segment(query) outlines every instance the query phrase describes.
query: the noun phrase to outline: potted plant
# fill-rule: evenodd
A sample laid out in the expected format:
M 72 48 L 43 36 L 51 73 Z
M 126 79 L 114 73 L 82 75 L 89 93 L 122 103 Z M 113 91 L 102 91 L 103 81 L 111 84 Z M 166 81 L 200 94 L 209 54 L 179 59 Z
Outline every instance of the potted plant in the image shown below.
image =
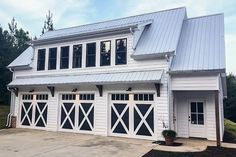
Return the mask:
M 162 134 L 165 139 L 165 144 L 168 146 L 173 146 L 174 142 L 174 140 L 176 137 L 177 133 L 173 130 L 164 130 L 163 129 Z

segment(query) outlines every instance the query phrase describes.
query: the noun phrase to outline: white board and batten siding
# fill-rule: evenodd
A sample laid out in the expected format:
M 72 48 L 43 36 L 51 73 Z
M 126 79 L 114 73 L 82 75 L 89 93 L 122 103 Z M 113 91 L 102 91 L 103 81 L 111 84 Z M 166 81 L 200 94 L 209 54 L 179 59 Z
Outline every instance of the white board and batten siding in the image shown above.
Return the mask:
M 213 75 L 191 76 L 183 75 L 185 76 L 180 76 L 176 75 L 171 77 L 171 90 L 176 91 L 194 91 L 201 90 L 206 91 L 215 90 L 219 90 L 219 75 Z

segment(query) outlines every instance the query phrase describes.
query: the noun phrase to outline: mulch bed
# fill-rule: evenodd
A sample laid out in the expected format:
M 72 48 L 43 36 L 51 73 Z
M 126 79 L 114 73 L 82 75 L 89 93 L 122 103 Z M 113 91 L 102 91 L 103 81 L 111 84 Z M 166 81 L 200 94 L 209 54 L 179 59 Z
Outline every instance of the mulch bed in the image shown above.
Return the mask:
M 155 141 L 151 143 L 156 144 L 157 144 L 165 146 L 165 144 L 166 146 L 165 141 Z M 173 147 L 182 146 L 182 143 L 180 143 L 174 142 Z
M 223 141 L 227 143 L 232 143 L 236 144 L 236 138 L 232 133 L 225 131 L 224 134 Z M 235 154 L 235 156 L 236 156 L 236 155 Z
M 222 148 L 224 147 L 219 148 L 211 146 L 209 146 L 205 151 L 201 152 L 169 152 L 156 150 L 152 150 L 150 151 L 142 157 L 236 157 L 236 149 L 230 148 Z

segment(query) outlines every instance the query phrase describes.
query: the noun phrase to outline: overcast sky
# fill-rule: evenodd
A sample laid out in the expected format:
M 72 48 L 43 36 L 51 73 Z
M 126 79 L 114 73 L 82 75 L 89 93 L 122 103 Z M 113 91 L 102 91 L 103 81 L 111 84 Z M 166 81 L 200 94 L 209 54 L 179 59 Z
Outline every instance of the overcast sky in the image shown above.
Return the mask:
M 7 23 L 11 21 L 12 17 L 15 17 L 18 23 L 18 26 L 30 32 L 31 36 L 40 36 L 43 25 L 43 21 L 45 20 L 45 16 L 49 9 L 50 9 L 53 14 L 53 21 L 56 29 L 101 21 L 122 17 L 167 9 L 186 6 L 188 17 L 193 17 L 219 13 L 224 13 L 225 17 L 225 28 L 226 50 L 227 72 L 232 72 L 236 75 L 236 0 L 0 0 L 0 23 L 3 28 L 7 30 Z

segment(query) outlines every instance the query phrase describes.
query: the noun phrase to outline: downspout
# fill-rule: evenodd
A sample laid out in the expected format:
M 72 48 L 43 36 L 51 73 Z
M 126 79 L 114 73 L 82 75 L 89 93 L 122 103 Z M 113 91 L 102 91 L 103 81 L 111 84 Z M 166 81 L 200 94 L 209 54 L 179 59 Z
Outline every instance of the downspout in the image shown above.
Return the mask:
M 171 114 L 171 109 L 172 107 L 172 111 L 173 113 L 173 103 L 172 98 L 173 100 L 173 94 L 171 90 L 171 81 L 169 72 L 170 70 L 171 60 L 171 56 L 167 54 L 165 54 L 165 57 L 167 64 L 168 67 L 166 69 L 166 73 L 168 76 L 166 77 L 168 77 L 167 81 L 168 79 L 167 83 L 168 103 L 168 129 L 174 130 L 172 129 L 174 128 L 173 125 L 174 121 L 173 120 L 173 114 L 172 112 Z
M 14 112 L 15 103 L 13 102 L 12 93 L 12 92 L 9 88 L 8 86 L 7 89 L 7 90 L 11 92 L 11 100 L 10 104 L 11 102 L 10 107 L 10 111 L 7 117 L 7 122 L 6 127 L 9 127 L 7 128 L 11 127 L 11 120 L 13 119 L 11 119 L 14 113 Z M 14 72 L 10 67 L 9 69 L 13 74 L 12 78 L 14 78 Z

